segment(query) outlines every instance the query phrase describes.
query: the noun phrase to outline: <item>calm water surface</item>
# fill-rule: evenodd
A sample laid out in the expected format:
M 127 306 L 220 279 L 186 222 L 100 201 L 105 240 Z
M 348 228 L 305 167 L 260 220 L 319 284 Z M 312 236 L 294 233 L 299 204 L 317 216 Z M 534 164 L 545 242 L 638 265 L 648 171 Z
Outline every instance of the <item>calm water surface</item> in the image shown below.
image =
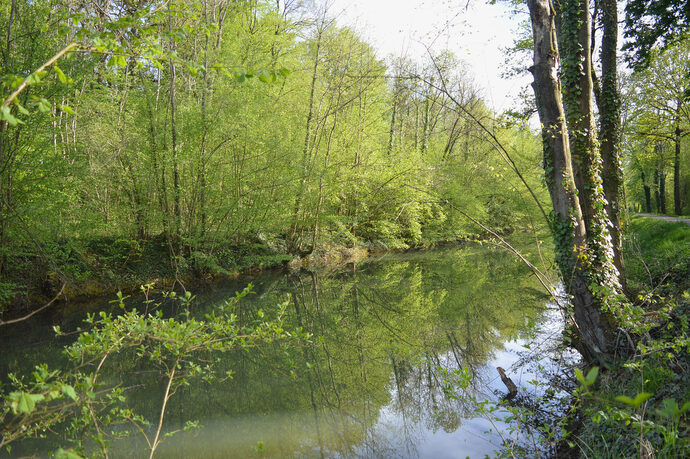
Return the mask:
M 432 458 L 483 457 L 496 451 L 501 442 L 495 428 L 506 429 L 475 415 L 472 405 L 464 398 L 450 400 L 442 390 L 443 370 L 466 369 L 473 375 L 471 390 L 479 397 L 498 400 L 505 390 L 494 367 L 504 366 L 519 385 L 536 376 L 526 367 L 509 369 L 519 359 L 533 324 L 558 331 L 546 307 L 548 300 L 527 268 L 500 248 L 478 247 L 390 255 L 329 272 L 271 273 L 218 286 L 197 295 L 194 308 L 200 314 L 210 312 L 252 281 L 255 293 L 245 298 L 236 308 L 241 320 L 253 320 L 260 308 L 268 313 L 290 293 L 288 325 L 301 327 L 313 334 L 312 344 L 286 349 L 277 345 L 227 355 L 221 371 L 232 370 L 234 379 L 211 384 L 198 381 L 179 390 L 170 401 L 164 430 L 176 430 L 187 420 L 198 420 L 203 428 L 193 433 L 180 433 L 164 441 L 156 457 L 173 458 L 285 457 L 417 457 Z M 0 338 L 3 348 L 0 371 L 21 371 L 39 361 L 54 360 L 53 365 L 60 365 L 60 342 L 52 337 L 50 327 L 32 324 Z M 126 391 L 129 406 L 147 418 L 156 421 L 166 381 L 159 375 L 131 363 L 113 367 L 109 382 L 137 388 Z M 57 445 L 70 446 L 64 439 L 54 437 L 46 441 L 33 441 L 15 446 L 11 455 L 45 454 Z M 114 443 L 113 457 L 146 457 L 143 437 L 134 436 Z M 51 316 L 43 322 L 62 321 L 64 331 L 73 330 L 78 324 L 76 318 Z M 18 333 L 30 344 L 17 348 Z

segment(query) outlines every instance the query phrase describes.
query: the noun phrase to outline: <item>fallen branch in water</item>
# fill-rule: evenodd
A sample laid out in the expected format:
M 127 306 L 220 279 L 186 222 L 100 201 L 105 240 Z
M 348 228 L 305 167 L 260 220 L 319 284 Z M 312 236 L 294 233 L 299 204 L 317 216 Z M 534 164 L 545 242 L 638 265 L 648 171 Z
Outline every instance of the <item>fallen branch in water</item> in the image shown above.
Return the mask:
M 0 318 L 0 326 L 12 324 L 24 321 L 52 305 L 62 294 L 65 288 L 66 284 L 67 283 L 63 283 L 62 287 L 55 297 L 49 302 L 41 307 L 33 311 L 25 316 L 19 318 L 6 321 L 2 321 Z

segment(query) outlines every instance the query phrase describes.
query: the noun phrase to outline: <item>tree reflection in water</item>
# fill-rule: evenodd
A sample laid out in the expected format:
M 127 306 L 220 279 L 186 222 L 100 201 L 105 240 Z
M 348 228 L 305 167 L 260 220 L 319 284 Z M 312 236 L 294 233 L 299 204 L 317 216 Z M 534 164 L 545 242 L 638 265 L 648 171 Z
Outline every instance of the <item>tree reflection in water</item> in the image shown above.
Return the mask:
M 295 348 L 278 344 L 228 354 L 220 371 L 233 371 L 233 379 L 211 385 L 201 382 L 182 389 L 171 401 L 165 430 L 172 430 L 190 420 L 199 420 L 203 428 L 195 434 L 182 433 L 164 441 L 159 450 L 160 457 L 249 457 L 261 441 L 260 454 L 269 457 L 459 457 L 489 454 L 498 446 L 497 437 L 483 433 L 491 426 L 474 416 L 474 408 L 466 398 L 450 399 L 443 392 L 443 370 L 467 369 L 472 376 L 470 390 L 494 396 L 496 356 L 506 356 L 505 344 L 527 334 L 529 322 L 538 322 L 545 312 L 546 296 L 538 293 L 536 281 L 522 264 L 500 249 L 483 247 L 390 255 L 339 270 L 264 275 L 252 280 L 257 294 L 247 298 L 236 308 L 240 322 L 249 324 L 258 319 L 259 309 L 266 311 L 292 294 L 289 324 L 314 334 L 310 344 Z M 143 388 L 127 392 L 128 402 L 135 411 L 148 417 L 160 409 L 161 378 L 151 373 L 136 374 L 137 363 L 121 364 L 112 382 Z M 198 295 L 199 314 L 204 314 L 248 282 L 243 280 Z M 140 437 L 133 437 L 115 444 L 115 455 L 137 456 L 143 449 Z M 512 362 L 500 361 L 507 368 Z

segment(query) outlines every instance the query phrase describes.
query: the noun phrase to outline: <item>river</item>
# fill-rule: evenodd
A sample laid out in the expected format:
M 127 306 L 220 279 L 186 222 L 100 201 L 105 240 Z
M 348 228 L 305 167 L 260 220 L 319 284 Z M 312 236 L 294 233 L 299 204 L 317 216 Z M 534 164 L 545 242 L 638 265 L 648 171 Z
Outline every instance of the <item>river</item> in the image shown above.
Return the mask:
M 166 415 L 165 432 L 179 428 L 188 420 L 199 420 L 200 430 L 179 433 L 162 442 L 156 457 L 175 458 L 278 457 L 387 457 L 461 458 L 490 456 L 501 447 L 501 436 L 508 439 L 516 437 L 500 419 L 492 422 L 476 412 L 470 396 L 496 402 L 507 392 L 495 368 L 501 365 L 524 391 L 535 391 L 526 381 L 541 378 L 535 366 L 552 364 L 533 359 L 533 338 L 559 334 L 560 323 L 545 294 L 529 269 L 501 248 L 490 246 L 471 247 L 392 254 L 335 269 L 296 272 L 270 272 L 218 285 L 198 293 L 193 308 L 196 314 L 206 313 L 251 282 L 255 291 L 238 303 L 237 314 L 243 317 L 255 317 L 260 308 L 268 312 L 291 294 L 287 325 L 301 326 L 313 335 L 310 344 L 288 348 L 276 345 L 226 355 L 223 370 L 232 370 L 232 379 L 210 384 L 200 381 L 180 389 L 172 396 Z M 33 324 L 25 324 L 0 337 L 3 348 L 0 370 L 21 372 L 41 361 L 61 365 L 60 348 L 72 337 L 53 338 L 48 324 L 58 322 L 67 333 L 78 325 L 73 306 L 68 316 L 57 310 Z M 159 374 L 144 370 L 114 374 L 108 382 L 132 388 L 125 392 L 128 406 L 148 419 L 156 420 L 166 380 Z M 57 433 L 44 440 L 30 440 L 13 446 L 11 457 L 26 455 L 44 455 L 52 448 L 71 445 Z M 145 439 L 134 433 L 126 439 L 114 441 L 111 457 L 147 457 Z M 450 399 L 443 390 L 444 378 L 458 368 L 472 376 L 469 388 Z

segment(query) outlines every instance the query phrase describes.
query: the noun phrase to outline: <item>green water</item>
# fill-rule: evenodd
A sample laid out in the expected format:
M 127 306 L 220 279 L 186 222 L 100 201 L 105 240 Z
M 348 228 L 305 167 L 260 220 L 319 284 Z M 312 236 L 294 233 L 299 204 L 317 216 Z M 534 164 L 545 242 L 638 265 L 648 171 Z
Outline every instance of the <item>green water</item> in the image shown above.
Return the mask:
M 500 439 L 488 421 L 475 415 L 469 401 L 447 399 L 441 388 L 442 369 L 466 368 L 473 374 L 472 387 L 476 394 L 496 400 L 505 392 L 494 367 L 510 368 L 517 360 L 530 324 L 545 323 L 547 299 L 529 270 L 501 248 L 477 247 L 385 256 L 338 270 L 294 273 L 270 273 L 198 292 L 194 313 L 207 313 L 252 281 L 255 293 L 241 301 L 236 311 L 242 321 L 255 318 L 259 308 L 268 311 L 290 294 L 288 326 L 301 326 L 314 335 L 311 344 L 288 349 L 278 346 L 264 346 L 259 350 L 239 351 L 226 357 L 222 371 L 233 370 L 232 380 L 210 384 L 198 381 L 177 391 L 169 403 L 164 430 L 176 430 L 187 420 L 198 420 L 203 427 L 194 433 L 180 433 L 162 442 L 156 457 L 203 458 L 250 457 L 483 457 L 499 448 Z M 128 405 L 149 419 L 157 420 L 166 380 L 160 375 L 123 362 L 113 365 L 108 382 L 134 388 L 126 392 Z M 45 326 L 33 325 L 20 332 L 27 343 L 20 348 L 16 344 L 3 353 L 0 370 L 19 371 L 33 360 L 58 359 L 60 345 Z M 56 445 L 70 446 L 58 433 L 47 440 L 34 440 L 13 446 L 12 456 L 44 454 Z M 139 434 L 113 443 L 112 457 L 147 457 L 145 440 Z M 50 317 L 47 321 L 60 319 L 67 327 L 75 327 L 74 318 Z M 515 381 L 524 384 L 531 374 L 512 373 Z M 5 336 L 2 340 L 4 345 L 17 337 Z

